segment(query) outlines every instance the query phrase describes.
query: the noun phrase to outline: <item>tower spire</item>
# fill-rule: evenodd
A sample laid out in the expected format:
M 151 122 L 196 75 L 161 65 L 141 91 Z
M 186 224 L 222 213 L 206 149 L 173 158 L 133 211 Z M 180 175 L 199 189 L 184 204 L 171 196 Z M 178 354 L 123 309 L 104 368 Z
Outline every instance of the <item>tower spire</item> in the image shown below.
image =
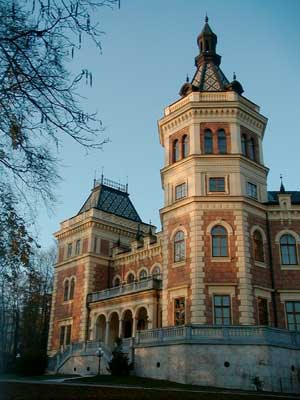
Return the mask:
M 283 182 L 283 177 L 281 173 L 280 175 L 280 182 L 281 180 L 280 189 L 280 193 L 285 193 L 285 188 Z

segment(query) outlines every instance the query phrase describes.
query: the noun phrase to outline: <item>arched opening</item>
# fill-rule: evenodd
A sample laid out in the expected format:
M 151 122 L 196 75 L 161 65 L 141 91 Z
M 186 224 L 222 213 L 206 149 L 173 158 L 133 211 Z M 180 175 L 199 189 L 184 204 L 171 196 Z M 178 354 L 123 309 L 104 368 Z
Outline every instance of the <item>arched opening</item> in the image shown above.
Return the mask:
M 144 330 L 148 329 L 148 318 L 147 311 L 145 307 L 141 307 L 138 311 L 137 316 L 137 330 Z
M 254 253 L 254 257 L 255 261 L 264 262 L 264 246 L 263 239 L 262 235 L 260 231 L 256 230 L 253 235 L 253 241 Z
M 121 278 L 117 276 L 117 277 L 114 278 L 113 283 L 113 287 L 117 287 L 120 286 L 121 282 L 120 279 Z
M 135 279 L 135 278 L 133 273 L 129 273 L 127 277 L 127 284 L 133 283 Z
M 158 265 L 154 267 L 152 271 L 152 276 L 157 279 L 161 279 L 161 271 L 159 266 Z
M 109 343 L 110 347 L 114 347 L 114 344 L 119 335 L 119 317 L 117 313 L 115 312 L 113 312 L 110 317 L 110 324 L 109 333 L 110 331 L 109 338 Z
M 228 248 L 227 233 L 226 229 L 222 226 L 220 225 L 216 225 L 218 226 L 213 227 L 211 231 L 212 239 L 212 256 L 215 257 L 224 257 L 228 256 Z
M 70 287 L 70 291 L 69 298 L 70 300 L 74 299 L 75 287 L 75 279 L 74 276 L 71 280 Z
M 298 263 L 297 258 L 297 251 L 296 242 L 295 238 L 291 235 L 289 234 L 284 234 L 280 239 L 281 264 L 286 265 L 295 265 Z
M 133 318 L 132 313 L 130 310 L 126 310 L 124 315 L 123 322 L 123 336 L 124 338 L 128 338 L 132 336 Z
M 147 278 L 148 277 L 148 273 L 146 269 L 142 269 L 139 274 L 139 280 L 143 280 Z
M 69 280 L 67 279 L 64 284 L 64 301 L 67 301 L 69 298 Z
M 104 342 L 105 340 L 105 336 L 106 320 L 105 316 L 103 314 L 99 316 L 98 315 L 96 322 L 96 327 L 95 338 L 97 341 L 101 341 Z

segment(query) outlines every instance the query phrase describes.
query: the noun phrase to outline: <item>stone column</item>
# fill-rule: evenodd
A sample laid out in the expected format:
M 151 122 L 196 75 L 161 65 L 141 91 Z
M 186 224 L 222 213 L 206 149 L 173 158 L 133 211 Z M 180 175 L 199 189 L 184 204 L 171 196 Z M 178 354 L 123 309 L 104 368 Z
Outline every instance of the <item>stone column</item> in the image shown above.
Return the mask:
M 110 322 L 108 319 L 106 322 L 105 337 L 105 345 L 108 345 L 109 341 L 109 334 L 110 326 Z
M 137 326 L 138 320 L 135 316 L 133 319 L 132 332 L 132 337 L 135 337 L 136 335 Z
M 123 337 L 123 319 L 119 319 L 119 330 L 118 337 L 121 338 Z

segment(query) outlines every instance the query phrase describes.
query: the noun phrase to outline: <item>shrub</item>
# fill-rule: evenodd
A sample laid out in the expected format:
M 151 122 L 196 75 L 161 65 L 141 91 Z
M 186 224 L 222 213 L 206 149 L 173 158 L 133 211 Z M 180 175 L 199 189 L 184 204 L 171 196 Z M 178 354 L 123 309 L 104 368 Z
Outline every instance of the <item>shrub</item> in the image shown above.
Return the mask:
M 43 375 L 45 371 L 47 364 L 47 356 L 44 352 L 40 351 L 29 351 L 22 354 L 21 357 L 17 359 L 16 366 L 16 373 L 27 376 L 36 375 Z
M 112 358 L 110 362 L 108 363 L 109 365 L 108 371 L 112 374 L 110 375 L 119 376 L 125 376 L 129 375 L 129 373 L 133 368 L 133 363 L 129 363 L 129 359 L 126 353 L 123 352 L 122 345 L 122 340 L 123 339 L 119 338 L 116 341 L 116 347 L 115 349 L 112 353 Z

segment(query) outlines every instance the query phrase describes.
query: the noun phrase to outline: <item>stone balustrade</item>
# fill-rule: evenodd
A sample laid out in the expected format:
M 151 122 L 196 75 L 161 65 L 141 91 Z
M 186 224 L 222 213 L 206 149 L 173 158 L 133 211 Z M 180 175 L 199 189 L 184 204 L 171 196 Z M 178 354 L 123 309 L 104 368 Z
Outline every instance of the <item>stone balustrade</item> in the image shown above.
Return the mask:
M 157 345 L 170 342 L 181 342 L 186 341 L 200 343 L 247 344 L 265 344 L 277 346 L 284 346 L 300 348 L 300 332 L 291 332 L 286 330 L 263 326 L 225 326 L 195 325 L 190 326 L 179 326 L 156 329 L 142 331 L 138 331 L 135 340 L 135 345 Z
M 154 289 L 158 290 L 162 289 L 162 281 L 153 277 L 150 277 L 145 279 L 127 284 L 118 286 L 113 288 L 105 289 L 101 291 L 90 293 L 87 298 L 88 303 L 90 303 L 108 299 L 111 298 L 120 296 L 144 291 Z

